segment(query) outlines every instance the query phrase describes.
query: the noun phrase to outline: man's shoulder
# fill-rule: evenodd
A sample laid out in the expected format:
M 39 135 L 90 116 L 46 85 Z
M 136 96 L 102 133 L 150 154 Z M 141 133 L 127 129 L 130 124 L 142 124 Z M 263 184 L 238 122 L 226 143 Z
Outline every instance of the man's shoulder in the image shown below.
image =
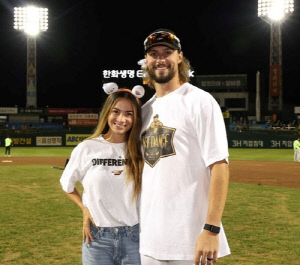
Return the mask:
M 153 96 L 145 102 L 142 106 L 142 110 L 152 103 L 155 99 L 155 96 Z
M 214 97 L 209 93 L 201 88 L 189 83 L 186 83 L 182 86 L 185 88 L 185 92 L 188 93 L 186 94 L 191 96 L 189 97 L 196 99 L 194 100 L 198 100 L 198 98 L 205 99 L 205 98 L 209 99 Z

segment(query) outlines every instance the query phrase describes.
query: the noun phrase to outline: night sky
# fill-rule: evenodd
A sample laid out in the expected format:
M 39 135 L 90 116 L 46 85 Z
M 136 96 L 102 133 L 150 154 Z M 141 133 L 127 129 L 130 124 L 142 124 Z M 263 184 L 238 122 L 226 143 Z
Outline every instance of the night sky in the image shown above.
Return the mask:
M 255 84 L 256 72 L 260 71 L 263 82 L 268 83 L 270 55 L 270 25 L 257 16 L 257 0 L 241 0 L 183 1 L 180 6 L 171 1 L 140 1 L 131 3 L 126 1 L 72 0 L 40 1 L 27 1 L 1 0 L 0 5 L 0 79 L 0 107 L 26 107 L 26 35 L 13 29 L 15 7 L 21 7 L 30 2 L 49 9 L 49 29 L 37 37 L 37 107 L 99 107 L 106 96 L 101 88 L 104 80 L 102 70 L 137 70 L 141 68 L 137 63 L 143 56 L 143 40 L 156 28 L 170 28 L 180 38 L 184 55 L 190 60 L 196 75 L 248 74 L 248 92 L 256 90 Z M 283 94 L 283 102 L 300 106 L 300 68 L 299 64 L 300 36 L 300 8 L 295 0 L 295 10 L 291 17 L 282 24 Z M 117 79 L 118 85 L 131 88 L 143 82 L 138 78 Z M 268 89 L 267 85 L 262 92 L 267 93 Z

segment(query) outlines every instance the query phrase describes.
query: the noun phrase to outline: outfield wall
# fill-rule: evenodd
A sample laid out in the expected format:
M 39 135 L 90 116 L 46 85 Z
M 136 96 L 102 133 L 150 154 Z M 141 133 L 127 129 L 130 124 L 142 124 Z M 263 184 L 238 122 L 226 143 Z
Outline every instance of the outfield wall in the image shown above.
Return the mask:
M 15 147 L 22 147 L 49 146 L 53 147 L 58 146 L 75 146 L 86 138 L 92 134 L 92 129 L 85 128 L 85 129 L 69 131 L 60 130 L 56 131 L 47 131 L 20 133 L 16 133 L 8 132 L 0 134 L 0 146 L 4 146 L 4 140 L 8 134 L 12 140 Z M 300 136 L 300 131 L 261 131 L 257 132 L 253 131 L 249 132 L 227 131 L 229 149 L 230 148 L 260 148 L 289 149 L 293 148 L 293 142 L 298 134 Z
M 5 139 L 7 135 L 12 139 L 14 147 L 43 147 L 50 146 L 48 147 L 63 146 L 75 146 L 93 133 L 90 131 L 84 131 L 80 132 L 74 131 L 75 132 L 63 131 L 41 131 L 37 133 L 32 132 L 22 133 L 10 133 L 2 134 L 1 132 L 0 139 L 0 146 L 5 146 Z
M 296 131 L 285 132 L 275 131 L 266 131 L 254 132 L 256 131 L 250 132 L 245 132 L 227 131 L 228 138 L 228 142 L 229 148 L 252 148 L 285 149 L 292 149 L 294 140 L 296 139 L 296 135 L 300 134 Z

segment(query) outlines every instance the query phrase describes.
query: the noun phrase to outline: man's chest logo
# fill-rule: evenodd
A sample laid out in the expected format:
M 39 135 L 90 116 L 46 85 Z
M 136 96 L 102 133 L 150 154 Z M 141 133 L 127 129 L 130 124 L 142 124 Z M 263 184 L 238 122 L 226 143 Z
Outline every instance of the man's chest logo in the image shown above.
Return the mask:
M 149 128 L 142 134 L 142 139 L 144 151 L 144 155 L 146 163 L 152 167 L 156 166 L 155 165 L 161 158 L 177 154 L 174 149 L 173 140 L 176 129 L 168 127 L 163 126 L 163 125 L 158 119 L 158 115 L 153 116 L 153 122 L 151 123 Z

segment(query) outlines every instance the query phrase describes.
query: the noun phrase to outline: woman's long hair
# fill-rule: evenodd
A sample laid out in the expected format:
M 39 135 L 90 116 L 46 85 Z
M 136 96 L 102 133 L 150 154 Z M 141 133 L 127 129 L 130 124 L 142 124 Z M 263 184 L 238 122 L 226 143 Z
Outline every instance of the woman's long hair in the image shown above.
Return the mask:
M 126 168 L 125 173 L 127 182 L 133 181 L 133 190 L 132 199 L 137 198 L 140 194 L 141 190 L 142 174 L 144 162 L 142 151 L 141 138 L 140 139 L 141 133 L 142 123 L 141 104 L 140 100 L 137 98 L 129 91 L 128 92 L 120 89 L 120 90 L 108 96 L 101 110 L 99 119 L 98 124 L 93 133 L 88 139 L 92 139 L 98 137 L 102 134 L 106 134 L 110 128 L 108 124 L 108 117 L 119 99 L 123 98 L 128 99 L 131 103 L 133 107 L 133 124 L 131 129 L 126 133 L 125 140 L 125 158 L 127 161 L 125 166 Z

